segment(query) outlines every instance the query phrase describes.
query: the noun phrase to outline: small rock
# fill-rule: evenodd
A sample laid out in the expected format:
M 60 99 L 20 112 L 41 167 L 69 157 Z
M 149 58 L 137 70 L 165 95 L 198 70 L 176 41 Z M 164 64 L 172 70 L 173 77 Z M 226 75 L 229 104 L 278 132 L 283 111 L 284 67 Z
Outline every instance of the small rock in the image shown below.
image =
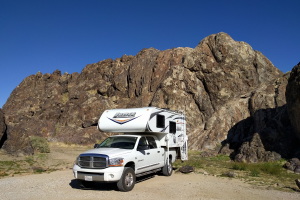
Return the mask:
M 222 175 L 233 178 L 238 176 L 237 175 L 234 171 L 230 171 L 225 173 Z
M 296 167 L 294 171 L 296 173 L 300 174 L 300 165 L 296 166 Z
M 205 175 L 209 175 L 209 173 L 205 171 L 202 173 Z
M 289 162 L 286 162 L 283 167 L 287 169 L 287 170 L 294 171 L 295 168 L 296 167 Z
M 283 167 L 284 167 L 288 170 L 293 171 L 296 173 L 300 173 L 300 160 L 297 158 L 293 158 L 291 159 L 287 162 L 285 163 Z
M 276 183 L 272 186 L 277 187 L 280 185 L 277 183 Z
M 285 187 L 283 185 L 279 183 L 276 183 L 272 186 L 275 187 Z

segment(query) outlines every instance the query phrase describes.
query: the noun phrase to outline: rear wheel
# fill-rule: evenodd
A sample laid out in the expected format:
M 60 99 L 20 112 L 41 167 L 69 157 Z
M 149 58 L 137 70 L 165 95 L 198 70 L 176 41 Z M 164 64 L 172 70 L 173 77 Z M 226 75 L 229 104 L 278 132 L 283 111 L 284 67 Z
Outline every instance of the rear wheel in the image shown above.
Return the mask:
M 173 168 L 171 158 L 169 158 L 166 162 L 165 166 L 162 168 L 162 171 L 163 175 L 167 176 L 171 176 L 173 171 Z
M 135 173 L 133 169 L 129 167 L 125 167 L 127 168 L 124 168 L 123 174 L 121 178 L 117 183 L 117 186 L 119 190 L 124 192 L 131 191 L 134 187 L 136 181 L 136 177 Z

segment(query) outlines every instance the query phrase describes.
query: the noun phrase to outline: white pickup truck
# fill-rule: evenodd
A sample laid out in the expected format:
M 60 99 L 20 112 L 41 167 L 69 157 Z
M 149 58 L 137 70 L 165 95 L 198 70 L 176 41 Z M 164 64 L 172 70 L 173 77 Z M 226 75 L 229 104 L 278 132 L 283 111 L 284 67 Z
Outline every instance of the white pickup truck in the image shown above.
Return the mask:
M 111 136 L 106 139 L 100 144 L 96 144 L 95 148 L 81 154 L 78 157 L 73 168 L 74 177 L 81 182 L 83 186 L 89 186 L 93 181 L 106 182 L 116 182 L 120 191 L 129 191 L 133 189 L 137 177 L 156 172 L 161 171 L 163 175 L 170 176 L 173 170 L 172 163 L 178 158 L 183 160 L 187 160 L 187 139 L 186 132 L 185 117 L 183 113 L 176 112 L 165 109 L 161 109 L 153 107 L 147 107 L 145 108 L 117 109 L 105 111 L 100 118 L 98 124 L 99 130 L 106 132 L 122 132 L 125 134 Z

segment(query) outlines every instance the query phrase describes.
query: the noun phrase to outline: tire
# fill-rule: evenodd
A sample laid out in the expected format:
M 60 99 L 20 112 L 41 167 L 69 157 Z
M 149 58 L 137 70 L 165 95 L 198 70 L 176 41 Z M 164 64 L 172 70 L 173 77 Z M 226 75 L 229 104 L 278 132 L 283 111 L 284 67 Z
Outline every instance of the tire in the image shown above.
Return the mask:
M 169 162 L 166 161 L 166 163 L 164 167 L 162 169 L 162 174 L 165 176 L 171 176 L 173 171 L 173 168 L 171 159 L 168 159 Z
M 125 167 L 121 179 L 117 182 L 117 186 L 120 191 L 126 192 L 130 191 L 134 188 L 136 181 L 136 177 L 135 173 L 133 169 L 129 167 Z

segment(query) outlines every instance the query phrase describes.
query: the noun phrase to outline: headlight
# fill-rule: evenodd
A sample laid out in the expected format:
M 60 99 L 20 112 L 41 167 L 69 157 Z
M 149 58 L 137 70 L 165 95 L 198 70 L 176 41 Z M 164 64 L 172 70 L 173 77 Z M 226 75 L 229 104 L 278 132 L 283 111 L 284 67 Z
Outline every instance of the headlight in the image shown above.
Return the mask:
M 123 162 L 124 162 L 123 158 L 113 158 L 109 159 L 109 165 L 110 167 L 123 166 Z

